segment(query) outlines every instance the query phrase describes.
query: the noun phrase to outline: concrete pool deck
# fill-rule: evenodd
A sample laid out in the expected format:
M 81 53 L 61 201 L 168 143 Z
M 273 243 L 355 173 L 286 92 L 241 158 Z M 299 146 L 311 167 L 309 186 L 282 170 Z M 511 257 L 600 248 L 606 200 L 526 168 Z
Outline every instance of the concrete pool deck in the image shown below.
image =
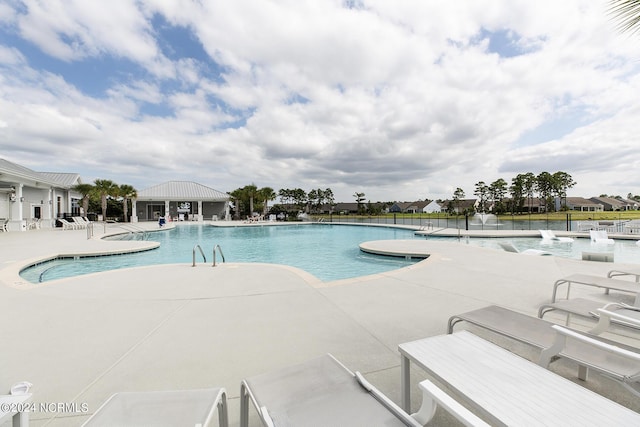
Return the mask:
M 515 254 L 453 242 L 439 242 L 427 240 L 388 241 L 389 251 L 419 250 L 430 257 L 412 266 L 381 274 L 325 283 L 298 269 L 277 265 L 226 263 L 212 269 L 211 264 L 178 264 L 135 268 L 80 276 L 36 285 L 23 282 L 16 273 L 25 262 L 58 254 L 146 249 L 147 242 L 109 242 L 88 238 L 85 230 L 33 230 L 25 233 L 0 233 L 0 314 L 4 328 L 0 364 L 0 385 L 5 393 L 13 383 L 25 380 L 33 383 L 33 403 L 87 404 L 88 412 L 31 413 L 31 426 L 79 426 L 114 392 L 226 387 L 229 399 L 230 426 L 238 426 L 240 381 L 247 377 L 303 361 L 330 352 L 352 370 L 357 370 L 394 401 L 400 401 L 400 358 L 397 347 L 400 343 L 444 333 L 449 316 L 495 303 L 534 316 L 540 304 L 550 301 L 554 280 L 573 273 L 604 275 L 611 269 L 625 265 Z M 577 367 L 560 359 L 551 369 L 636 411 L 640 411 L 640 401 L 617 384 L 595 374 L 585 383 L 576 379 Z M 632 296 L 616 293 L 607 296 L 588 288 L 574 288 L 571 295 L 631 302 Z M 439 425 L 457 425 L 445 415 L 438 414 Z M 416 368 L 411 372 L 415 382 L 427 376 Z M 636 338 L 624 335 L 622 339 L 640 346 Z M 526 349 L 510 344 L 511 349 L 526 355 Z M 413 392 L 413 409 L 417 409 L 419 396 Z M 158 224 L 149 223 L 144 225 L 155 230 Z

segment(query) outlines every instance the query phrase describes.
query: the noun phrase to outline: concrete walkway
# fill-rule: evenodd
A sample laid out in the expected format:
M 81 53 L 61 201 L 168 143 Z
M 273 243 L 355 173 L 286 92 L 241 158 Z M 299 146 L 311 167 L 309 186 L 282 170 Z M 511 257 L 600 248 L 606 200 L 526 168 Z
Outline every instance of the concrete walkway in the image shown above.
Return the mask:
M 437 242 L 428 240 L 388 241 L 388 251 L 409 250 L 429 254 L 427 259 L 409 267 L 382 274 L 324 283 L 298 268 L 261 264 L 222 264 L 218 266 L 181 264 L 134 268 L 68 278 L 37 285 L 26 283 L 16 275 L 25 262 L 58 254 L 147 249 L 148 242 L 108 242 L 87 238 L 86 231 L 37 230 L 28 233 L 0 233 L 0 313 L 3 327 L 3 349 L 0 353 L 0 387 L 7 389 L 15 382 L 27 380 L 33 383 L 34 402 L 87 404 L 88 412 L 32 413 L 32 426 L 80 426 L 113 392 L 226 387 L 229 397 L 231 426 L 238 425 L 240 380 L 246 377 L 293 364 L 330 352 L 351 369 L 360 371 L 394 401 L 400 401 L 399 343 L 444 333 L 449 316 L 495 303 L 535 316 L 539 305 L 550 300 L 553 283 L 557 278 L 577 272 L 602 275 L 619 264 L 589 262 L 553 257 L 528 256 L 475 247 L 463 243 Z M 585 385 L 639 412 L 640 403 L 620 386 L 594 374 Z M 574 289 L 572 296 L 632 301 L 631 296 L 616 294 L 606 296 L 589 289 Z M 559 360 L 551 369 L 576 381 L 576 367 Z M 445 415 L 438 414 L 439 425 L 457 425 Z M 415 369 L 411 372 L 417 382 L 427 375 Z M 419 396 L 413 392 L 413 406 L 417 409 Z M 513 349 L 526 355 L 526 350 L 513 345 Z

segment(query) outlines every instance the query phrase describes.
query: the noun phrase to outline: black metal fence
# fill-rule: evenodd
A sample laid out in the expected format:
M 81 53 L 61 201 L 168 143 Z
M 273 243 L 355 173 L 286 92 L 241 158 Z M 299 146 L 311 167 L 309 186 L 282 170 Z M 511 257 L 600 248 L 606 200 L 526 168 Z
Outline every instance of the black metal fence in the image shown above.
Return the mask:
M 618 219 L 606 220 L 573 220 L 571 212 L 561 216 L 555 215 L 547 217 L 539 215 L 503 215 L 499 216 L 488 214 L 462 215 L 458 216 L 425 214 L 399 214 L 375 216 L 341 215 L 330 215 L 321 217 L 324 222 L 339 222 L 343 223 L 404 225 L 427 228 L 445 228 L 469 230 L 536 230 L 541 229 L 561 231 L 587 231 L 591 229 L 605 229 L 611 232 L 623 233 L 630 231 L 632 224 L 637 224 L 640 229 L 640 211 L 637 220 L 632 220 L 627 217 Z

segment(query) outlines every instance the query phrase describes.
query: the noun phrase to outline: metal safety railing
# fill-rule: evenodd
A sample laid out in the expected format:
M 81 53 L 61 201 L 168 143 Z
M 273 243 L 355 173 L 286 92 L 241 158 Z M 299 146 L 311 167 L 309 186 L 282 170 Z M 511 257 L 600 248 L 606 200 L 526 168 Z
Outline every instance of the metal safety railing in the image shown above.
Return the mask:
M 147 240 L 148 236 L 148 232 L 146 229 L 130 224 L 118 224 L 119 227 L 127 231 L 132 234 L 136 235 L 140 235 L 142 236 L 142 240 Z
M 220 254 L 223 263 L 225 262 L 225 258 L 221 248 L 220 245 L 215 245 L 213 249 L 213 262 L 212 266 L 215 267 L 216 265 L 216 248 Z
M 196 244 L 193 249 L 192 254 L 192 258 L 193 262 L 192 263 L 192 267 L 195 267 L 196 265 L 196 249 L 198 249 L 200 253 L 203 258 L 203 260 L 206 264 L 206 258 L 204 253 L 200 245 L 198 244 Z

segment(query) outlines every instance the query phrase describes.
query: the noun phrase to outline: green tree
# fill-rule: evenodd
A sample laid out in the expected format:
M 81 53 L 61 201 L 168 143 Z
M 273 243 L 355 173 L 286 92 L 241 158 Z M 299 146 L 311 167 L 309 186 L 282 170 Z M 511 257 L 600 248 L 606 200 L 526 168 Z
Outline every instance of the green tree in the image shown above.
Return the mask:
M 101 207 L 103 220 L 106 220 L 107 216 L 107 198 L 117 193 L 119 187 L 112 181 L 108 180 L 96 179 L 94 182 L 95 191 L 100 197 L 101 203 Z
M 509 188 L 509 192 L 511 196 L 511 213 L 521 212 L 524 205 L 525 194 L 525 190 L 524 185 L 525 181 L 524 174 L 518 174 L 516 177 L 512 178 L 512 183 Z
M 563 209 L 567 209 L 566 208 L 567 189 L 574 187 L 576 183 L 573 179 L 570 174 L 562 171 L 558 171 L 552 175 L 553 183 L 553 187 L 555 195 L 565 202 L 563 204 Z
M 258 190 L 258 195 L 263 202 L 263 215 L 266 215 L 268 212 L 268 202 L 276 199 L 276 194 L 274 190 L 272 188 L 268 187 L 264 187 Z
M 484 181 L 480 181 L 475 184 L 475 188 L 474 193 L 479 199 L 479 208 L 480 212 L 485 213 L 486 211 L 486 204 L 489 193 L 489 188 Z
M 545 201 L 545 204 L 547 211 L 552 210 L 556 210 L 553 201 L 554 188 L 555 188 L 553 175 L 545 171 L 540 173 L 537 177 L 536 185 L 541 198 Z
M 89 201 L 91 196 L 94 192 L 94 186 L 90 184 L 81 183 L 73 186 L 73 190 L 81 194 L 82 196 L 82 203 L 83 213 L 86 217 L 89 207 Z
M 465 196 L 465 192 L 459 186 L 453 193 L 451 210 L 457 214 L 455 215 L 459 214 L 461 200 L 463 200 Z
M 119 186 L 118 191 L 118 196 L 122 198 L 124 222 L 128 222 L 128 213 L 129 209 L 128 208 L 129 200 L 137 197 L 137 190 L 131 185 L 124 184 Z
M 489 185 L 488 190 L 490 196 L 494 204 L 496 213 L 502 213 L 504 209 L 503 210 L 502 202 L 504 198 L 507 193 L 507 183 L 504 179 L 500 178 L 493 182 Z
M 293 202 L 298 210 L 302 210 L 306 204 L 308 199 L 307 198 L 307 194 L 304 190 L 300 188 L 295 188 L 297 189 L 292 190 L 292 194 L 291 194 Z
M 256 185 L 252 183 L 252 184 L 248 185 L 243 188 L 244 195 L 249 199 L 249 216 L 252 216 L 254 212 L 254 200 L 258 195 L 258 189 Z
M 365 199 L 365 193 L 355 192 L 357 193 L 354 193 L 355 200 L 356 198 L 357 208 L 358 214 L 361 214 L 363 210 L 362 205 Z
M 310 212 L 315 211 L 317 211 L 317 206 L 319 205 L 319 201 L 321 197 L 318 193 L 318 190 L 314 189 L 313 189 L 307 194 L 309 204 L 310 204 L 309 210 Z
M 335 205 L 335 201 L 333 192 L 330 188 L 326 188 L 324 191 L 324 199 L 326 202 L 330 207 L 330 212 L 332 212 Z
M 241 219 L 244 215 L 245 205 L 245 197 L 244 188 L 239 188 L 228 193 L 234 201 L 234 216 L 236 220 Z
M 536 191 L 538 191 L 538 180 L 536 176 L 531 171 L 522 175 L 523 181 L 523 189 L 524 193 L 527 197 L 528 201 L 528 212 L 531 213 L 531 207 L 533 203 L 533 198 Z

